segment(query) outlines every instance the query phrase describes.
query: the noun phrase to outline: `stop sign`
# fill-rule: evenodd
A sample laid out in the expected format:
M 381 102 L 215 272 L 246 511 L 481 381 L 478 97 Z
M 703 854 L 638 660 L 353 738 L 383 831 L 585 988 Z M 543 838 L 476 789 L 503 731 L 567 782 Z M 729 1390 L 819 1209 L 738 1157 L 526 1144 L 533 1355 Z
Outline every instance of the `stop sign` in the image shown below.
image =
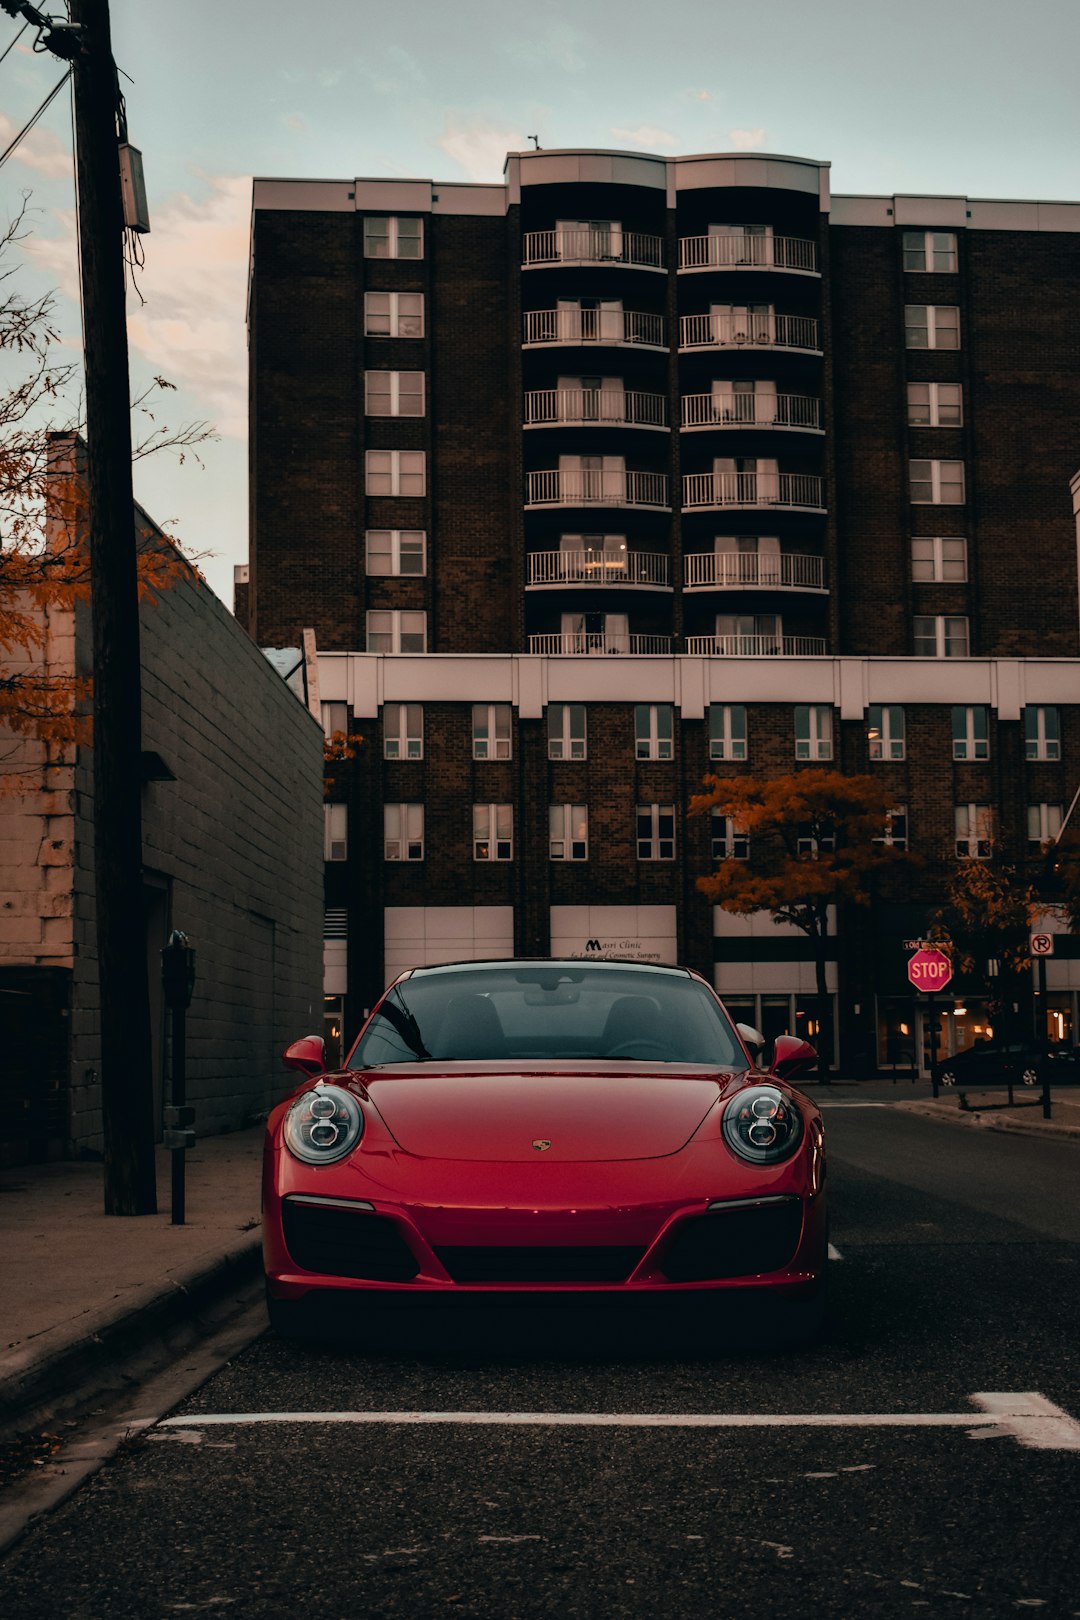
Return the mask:
M 945 954 L 935 948 L 921 948 L 910 957 L 907 966 L 908 978 L 917 990 L 933 993 L 942 989 L 949 983 L 952 976 L 951 962 Z

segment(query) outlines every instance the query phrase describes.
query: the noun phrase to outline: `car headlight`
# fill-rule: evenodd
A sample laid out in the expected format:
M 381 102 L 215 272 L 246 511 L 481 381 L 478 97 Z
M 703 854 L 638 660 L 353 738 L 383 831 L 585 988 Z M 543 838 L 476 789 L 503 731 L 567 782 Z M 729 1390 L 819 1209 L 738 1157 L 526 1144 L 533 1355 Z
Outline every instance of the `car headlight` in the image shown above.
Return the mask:
M 799 1146 L 803 1136 L 803 1120 L 800 1112 L 778 1087 L 761 1084 L 742 1090 L 727 1104 L 722 1119 L 723 1134 L 727 1143 L 740 1158 L 758 1164 L 774 1163 L 791 1156 Z
M 283 1135 L 286 1146 L 293 1155 L 306 1164 L 317 1165 L 333 1163 L 343 1158 L 355 1148 L 363 1132 L 363 1114 L 355 1097 L 343 1088 L 331 1085 L 321 1085 L 301 1094 L 290 1106 L 283 1123 Z

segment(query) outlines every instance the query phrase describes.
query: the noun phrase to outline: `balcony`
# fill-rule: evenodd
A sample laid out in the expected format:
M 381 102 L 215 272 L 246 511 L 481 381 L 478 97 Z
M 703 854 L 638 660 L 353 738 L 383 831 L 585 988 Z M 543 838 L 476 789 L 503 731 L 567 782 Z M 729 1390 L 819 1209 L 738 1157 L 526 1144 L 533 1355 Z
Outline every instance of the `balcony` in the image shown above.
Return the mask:
M 688 553 L 685 557 L 686 590 L 756 588 L 821 592 L 825 591 L 823 558 L 815 555 L 724 552 Z
M 748 312 L 744 314 L 691 314 L 680 317 L 680 351 L 689 351 L 715 348 L 732 349 L 780 349 L 819 354 L 819 324 L 816 318 L 784 314 Z
M 725 635 L 687 636 L 687 653 L 694 655 L 725 657 L 795 657 L 824 656 L 826 652 L 826 639 L 821 637 L 766 634 L 723 634 Z
M 583 265 L 594 264 L 615 264 L 651 270 L 663 270 L 663 240 L 661 236 L 617 229 L 554 229 L 524 232 L 522 265 L 524 269 L 561 264 Z
M 745 236 L 725 235 L 710 235 L 681 238 L 679 244 L 679 271 L 756 268 L 770 270 L 781 270 L 813 275 L 818 275 L 816 245 L 813 240 L 794 237 L 757 234 Z
M 667 425 L 667 402 L 664 394 L 610 389 L 585 388 L 581 389 L 554 389 L 530 391 L 525 394 L 524 422 L 526 426 L 571 425 L 602 425 L 635 426 L 664 430 Z
M 526 473 L 526 505 L 531 507 L 566 506 L 639 507 L 668 510 L 668 481 L 666 475 L 653 472 L 587 469 L 569 471 L 554 469 Z
M 671 654 L 673 648 L 672 637 L 668 635 L 644 634 L 614 634 L 580 631 L 582 632 L 529 634 L 529 652 L 533 654 L 554 655 L 629 655 Z
M 683 478 L 683 510 L 737 507 L 764 507 L 824 511 L 822 479 L 816 474 L 735 471 L 685 474 Z
M 665 349 L 664 318 L 660 314 L 616 309 L 586 308 L 565 308 L 524 312 L 524 344 L 528 346 L 593 344 Z
M 748 427 L 789 429 L 821 433 L 821 401 L 815 397 L 789 394 L 723 393 L 704 393 L 684 396 L 682 400 L 682 430 L 706 428 L 726 429 Z
M 550 551 L 529 553 L 527 561 L 527 585 L 532 586 L 546 586 L 567 584 L 584 585 L 626 585 L 670 590 L 670 567 L 668 555 L 661 553 L 625 550 L 611 555 L 582 551 Z

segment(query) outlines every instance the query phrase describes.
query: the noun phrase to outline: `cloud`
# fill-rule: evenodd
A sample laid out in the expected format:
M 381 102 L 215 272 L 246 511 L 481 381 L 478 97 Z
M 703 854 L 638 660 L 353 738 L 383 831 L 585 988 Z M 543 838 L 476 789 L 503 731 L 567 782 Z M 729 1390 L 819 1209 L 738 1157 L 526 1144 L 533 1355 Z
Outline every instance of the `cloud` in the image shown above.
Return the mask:
M 712 93 L 704 89 L 689 89 L 683 93 L 687 99 L 703 102 L 712 102 L 714 99 Z
M 375 93 L 387 95 L 401 95 L 426 84 L 426 75 L 419 61 L 401 46 L 390 46 L 368 57 L 354 59 L 355 74 L 366 80 Z M 326 70 L 318 76 L 323 88 L 332 88 L 334 83 L 325 83 L 326 72 L 331 70 Z
M 45 128 L 35 127 L 20 142 L 12 154 L 12 159 L 48 178 L 71 179 L 73 172 L 73 157 L 69 148 L 51 131 Z M 6 148 L 22 126 L 16 125 L 6 114 L 0 113 L 0 148 Z
M 673 147 L 678 145 L 678 140 L 671 132 L 655 126 L 642 124 L 633 129 L 618 127 L 612 127 L 609 132 L 615 137 L 635 145 L 652 149 L 658 147 Z
M 566 24 L 558 24 L 548 29 L 542 37 L 505 40 L 501 47 L 504 54 L 529 66 L 557 67 L 566 72 L 580 73 L 586 70 L 586 61 L 579 48 L 583 38 L 578 31 Z
M 440 138 L 437 145 L 463 169 L 469 180 L 477 182 L 501 182 L 506 152 L 527 149 L 528 137 L 517 130 L 497 127 L 486 123 L 462 124 L 455 116 L 449 115 L 447 131 Z
M 729 131 L 728 137 L 734 149 L 739 151 L 755 149 L 764 145 L 767 133 L 765 128 L 761 127 L 753 129 L 733 129 Z
M 308 133 L 308 125 L 307 121 L 302 114 L 296 113 L 284 116 L 284 122 L 286 127 L 293 132 L 304 134 Z

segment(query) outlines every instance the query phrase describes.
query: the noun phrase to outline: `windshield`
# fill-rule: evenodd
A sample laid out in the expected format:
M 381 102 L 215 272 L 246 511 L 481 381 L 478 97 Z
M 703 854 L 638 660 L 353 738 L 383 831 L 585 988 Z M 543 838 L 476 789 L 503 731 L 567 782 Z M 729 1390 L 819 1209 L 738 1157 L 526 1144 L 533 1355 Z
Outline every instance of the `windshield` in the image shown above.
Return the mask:
M 744 1068 L 746 1059 L 726 1013 L 703 985 L 678 971 L 609 964 L 571 962 L 494 964 L 471 968 L 421 970 L 389 991 L 348 1060 L 350 1068 L 435 1061 L 610 1059 Z

